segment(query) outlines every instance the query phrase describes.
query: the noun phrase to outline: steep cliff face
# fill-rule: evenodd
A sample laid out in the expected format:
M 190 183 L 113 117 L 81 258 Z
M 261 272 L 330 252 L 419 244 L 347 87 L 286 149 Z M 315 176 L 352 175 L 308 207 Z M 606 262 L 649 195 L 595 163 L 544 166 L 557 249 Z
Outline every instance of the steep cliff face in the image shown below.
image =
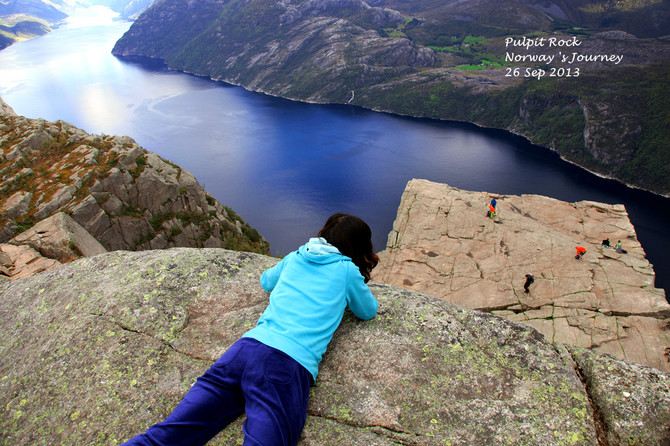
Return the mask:
M 658 99 L 669 95 L 666 74 L 670 66 L 670 42 L 666 39 L 637 37 L 661 35 L 668 30 L 659 25 L 670 21 L 670 10 L 657 2 L 632 2 L 625 8 L 588 1 L 536 2 L 516 1 L 504 6 L 491 1 L 469 2 L 409 2 L 346 0 L 324 0 L 267 2 L 250 0 L 188 2 L 184 0 L 162 0 L 146 11 L 117 43 L 112 53 L 121 56 L 145 56 L 164 59 L 170 67 L 240 85 L 252 90 L 305 101 L 329 103 L 349 103 L 378 110 L 423 117 L 469 121 L 485 126 L 507 129 L 560 152 L 566 158 L 589 169 L 662 194 L 670 194 L 670 165 L 663 141 L 668 141 L 667 121 L 670 117 L 667 101 Z M 545 77 L 539 80 L 525 77 L 524 67 L 536 68 L 537 63 L 513 63 L 505 60 L 507 36 L 532 33 L 568 40 L 577 37 L 582 41 L 577 52 L 590 55 L 622 55 L 620 63 L 587 62 L 563 63 L 559 57 L 549 66 L 581 69 L 579 78 Z M 558 49 L 545 47 L 526 50 L 529 55 L 555 54 Z M 509 76 L 508 68 L 521 67 L 520 76 Z M 607 19 L 611 14 L 627 18 L 621 20 Z M 562 48 L 566 56 L 573 50 Z
M 588 348 L 670 372 L 670 308 L 663 290 L 654 288 L 654 271 L 647 259 L 623 206 L 589 202 L 570 203 L 535 195 L 511 196 L 464 191 L 445 185 L 422 180 L 413 180 L 406 186 L 386 249 L 380 254 L 381 262 L 373 274 L 376 280 L 433 295 L 460 306 L 489 312 L 534 327 L 551 341 Z M 493 198 L 497 198 L 497 216 L 495 220 L 486 217 L 487 203 Z M 586 247 L 587 252 L 583 259 L 575 260 L 575 248 L 579 245 Z M 526 273 L 535 276 L 527 294 L 523 288 Z M 613 247 L 619 239 L 627 253 L 617 252 Z M 611 249 L 600 245 L 605 238 L 611 239 Z
M 65 212 L 82 226 L 108 250 L 125 249 L 131 250 L 165 248 L 174 246 L 217 247 L 263 252 L 268 250 L 267 242 L 238 216 L 206 193 L 190 173 L 139 146 L 131 138 L 88 134 L 62 121 L 54 122 L 30 119 L 13 114 L 8 106 L 0 101 L 0 173 L 2 180 L 0 191 L 0 242 L 6 241 L 40 221 L 58 212 Z
M 191 2 L 172 0 L 158 3 L 146 12 L 117 44 L 112 53 L 123 56 L 140 55 L 165 59 L 171 67 L 226 80 L 254 90 L 270 92 L 292 98 L 322 102 L 336 98 L 340 102 L 348 101 L 353 88 L 400 75 L 416 68 L 433 66 L 437 58 L 432 50 L 415 46 L 406 38 L 383 38 L 372 29 L 387 27 L 394 28 L 403 23 L 404 17 L 381 8 L 374 8 L 359 0 L 336 1 L 314 0 L 304 2 L 222 1 Z M 164 39 L 167 30 L 179 29 Z
M 551 344 L 533 329 L 487 314 L 458 308 L 444 301 L 392 287 L 375 285 L 371 288 L 380 302 L 380 311 L 376 319 L 362 323 L 347 314 L 325 356 L 316 386 L 312 387 L 307 424 L 300 444 L 317 446 L 414 445 L 419 446 L 524 445 L 663 446 L 670 438 L 670 376 L 655 369 L 630 364 L 584 350 Z M 268 301 L 258 283 L 260 272 L 277 261 L 260 255 L 213 249 L 179 249 L 109 253 L 79 260 L 52 271 L 0 286 L 0 442 L 7 444 L 117 445 L 162 418 L 174 407 L 198 375 L 247 329 L 253 326 Z M 237 421 L 212 441 L 211 445 L 241 444 L 241 420 Z

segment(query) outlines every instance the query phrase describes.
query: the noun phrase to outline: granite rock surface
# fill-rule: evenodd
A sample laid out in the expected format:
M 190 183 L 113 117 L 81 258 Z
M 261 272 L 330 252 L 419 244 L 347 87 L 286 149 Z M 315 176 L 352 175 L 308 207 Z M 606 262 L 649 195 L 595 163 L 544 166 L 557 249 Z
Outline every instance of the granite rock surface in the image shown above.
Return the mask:
M 34 226 L 13 238 L 6 243 L 0 243 L 0 252 L 4 254 L 0 276 L 11 279 L 17 279 L 29 276 L 59 266 L 84 256 L 94 256 L 108 251 L 80 225 L 65 213 L 60 212 L 39 222 Z
M 432 295 L 463 307 L 489 312 L 534 327 L 550 341 L 593 349 L 624 359 L 668 371 L 670 367 L 667 356 L 670 345 L 670 308 L 663 290 L 655 288 L 653 267 L 647 260 L 624 207 L 593 202 L 569 203 L 537 195 L 509 196 L 467 191 L 423 180 L 411 180 L 404 191 L 395 221 L 379 266 L 373 273 L 375 280 Z M 494 197 L 497 201 L 497 216 L 493 219 L 486 217 L 488 204 Z M 581 261 L 574 258 L 578 244 L 588 249 Z M 524 286 L 526 273 L 535 276 L 527 294 Z M 613 247 L 620 239 L 626 254 L 617 252 Z M 600 246 L 605 238 L 610 238 L 612 248 Z
M 332 341 L 311 394 L 308 419 L 300 445 L 413 445 L 417 446 L 470 445 L 665 445 L 670 438 L 670 376 L 656 369 L 630 364 L 578 348 L 572 351 L 548 341 L 533 328 L 481 312 L 460 308 L 442 300 L 387 285 L 371 286 L 381 305 L 377 318 L 363 323 L 347 315 Z M 0 444 L 116 445 L 165 417 L 199 375 L 246 330 L 253 326 L 268 301 L 257 280 L 261 272 L 277 260 L 256 254 L 213 249 L 175 249 L 135 252 L 117 251 L 82 259 L 33 277 L 0 284 Z M 215 445 L 241 445 L 240 419 L 208 444 Z

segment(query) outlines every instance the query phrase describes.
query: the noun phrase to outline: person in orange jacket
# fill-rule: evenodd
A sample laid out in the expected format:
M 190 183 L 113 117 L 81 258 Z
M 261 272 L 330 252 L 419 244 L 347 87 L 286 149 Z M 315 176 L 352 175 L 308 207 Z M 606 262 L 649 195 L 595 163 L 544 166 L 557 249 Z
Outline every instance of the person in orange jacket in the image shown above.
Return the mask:
M 488 206 L 487 216 L 491 218 L 495 218 L 496 214 L 496 206 L 497 202 L 495 198 L 491 200 Z
M 575 258 L 579 260 L 583 257 L 586 252 L 587 251 L 585 247 L 581 246 L 577 246 L 576 249 L 576 254 Z

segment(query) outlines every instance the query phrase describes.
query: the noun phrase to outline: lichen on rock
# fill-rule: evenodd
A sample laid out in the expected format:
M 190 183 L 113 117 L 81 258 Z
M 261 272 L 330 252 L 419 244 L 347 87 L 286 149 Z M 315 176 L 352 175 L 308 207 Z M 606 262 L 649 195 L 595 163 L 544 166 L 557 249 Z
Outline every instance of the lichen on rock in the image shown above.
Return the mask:
M 116 445 L 166 416 L 198 376 L 247 329 L 253 326 L 268 301 L 258 282 L 261 272 L 278 260 L 255 254 L 213 249 L 174 249 L 137 252 L 117 251 L 78 260 L 57 269 L 14 282 L 0 283 L 0 444 Z M 607 411 L 616 423 L 622 410 L 618 399 L 600 407 L 583 382 L 590 379 L 609 380 L 631 366 L 592 353 L 593 367 L 577 366 L 570 351 L 551 343 L 531 328 L 484 313 L 459 308 L 441 300 L 390 286 L 375 284 L 371 288 L 381 304 L 378 316 L 372 321 L 359 321 L 347 313 L 325 356 L 316 385 L 312 388 L 308 420 L 300 445 L 485 445 L 597 445 L 596 415 Z M 632 438 L 662 438 L 667 419 L 652 407 L 660 401 L 655 394 L 670 391 L 667 374 L 658 371 L 627 376 L 628 384 L 636 388 L 637 413 L 644 416 L 645 426 L 630 423 L 625 427 Z M 241 444 L 240 419 L 209 443 L 213 445 Z M 644 434 L 648 429 L 659 429 L 655 435 Z M 611 441 L 610 446 L 626 445 Z

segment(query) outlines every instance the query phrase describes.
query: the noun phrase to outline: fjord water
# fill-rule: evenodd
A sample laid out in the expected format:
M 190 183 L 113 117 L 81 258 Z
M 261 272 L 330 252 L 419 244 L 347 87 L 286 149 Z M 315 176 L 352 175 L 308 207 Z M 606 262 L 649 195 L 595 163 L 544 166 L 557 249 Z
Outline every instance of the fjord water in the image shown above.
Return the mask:
M 192 172 L 209 193 L 241 215 L 270 241 L 273 254 L 284 255 L 316 232 L 327 216 L 338 210 L 358 214 L 372 225 L 376 249 L 383 249 L 407 180 L 420 177 L 465 189 L 507 194 L 541 194 L 569 201 L 589 200 L 625 204 L 639 237 L 657 272 L 657 286 L 670 289 L 670 234 L 667 230 L 670 219 L 670 200 L 604 180 L 560 160 L 554 153 L 505 132 L 481 129 L 472 125 L 399 117 L 343 106 L 303 104 L 258 94 L 207 79 L 166 70 L 159 65 L 118 60 L 110 52 L 117 39 L 129 28 L 130 23 L 113 20 L 109 10 L 93 9 L 44 37 L 16 44 L 0 52 L 0 96 L 22 116 L 67 121 L 91 133 L 129 135 L 146 148 Z

